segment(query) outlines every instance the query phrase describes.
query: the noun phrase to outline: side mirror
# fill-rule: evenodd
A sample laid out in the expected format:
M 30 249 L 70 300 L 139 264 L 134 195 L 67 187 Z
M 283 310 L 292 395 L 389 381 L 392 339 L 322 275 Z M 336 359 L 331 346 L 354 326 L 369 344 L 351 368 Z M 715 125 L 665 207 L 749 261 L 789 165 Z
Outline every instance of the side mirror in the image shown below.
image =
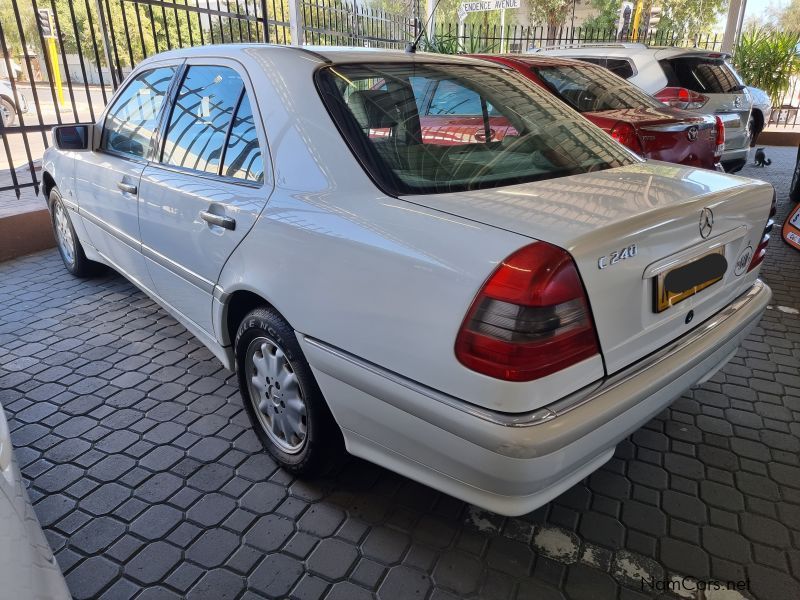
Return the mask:
M 88 150 L 92 148 L 92 140 L 94 127 L 93 124 L 74 124 L 72 125 L 63 125 L 54 127 L 52 131 L 54 145 L 58 150 L 73 151 L 77 151 Z

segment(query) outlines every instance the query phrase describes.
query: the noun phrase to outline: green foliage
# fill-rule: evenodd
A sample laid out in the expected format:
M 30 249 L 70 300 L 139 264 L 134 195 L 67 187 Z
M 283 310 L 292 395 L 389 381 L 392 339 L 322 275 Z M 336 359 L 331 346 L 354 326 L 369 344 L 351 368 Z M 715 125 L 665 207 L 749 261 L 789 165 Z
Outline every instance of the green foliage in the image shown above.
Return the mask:
M 581 28 L 594 31 L 601 30 L 610 30 L 616 28 L 619 17 L 619 13 L 621 4 L 621 0 L 591 0 L 591 7 L 596 11 L 596 15 L 586 20 Z
M 489 53 L 496 52 L 499 46 L 496 41 L 491 41 L 479 35 L 470 28 L 466 28 L 464 37 L 459 41 L 459 36 L 455 34 L 445 33 L 440 33 L 435 36 L 429 36 L 426 31 L 420 40 L 419 47 L 420 51 L 445 54 L 455 54 L 464 53 L 468 54 Z
M 791 77 L 800 71 L 800 56 L 797 49 L 800 42 L 800 33 L 781 31 L 769 26 L 751 27 L 741 33 L 733 54 L 733 63 L 739 73 L 747 84 L 765 90 L 772 100 L 773 106 L 781 103 L 784 92 L 788 89 Z
M 729 0 L 704 0 L 700 3 L 696 0 L 665 0 L 662 4 L 662 15 L 658 27 L 659 32 L 673 31 L 677 36 L 691 36 L 710 32 L 717 22 L 720 14 L 728 8 Z
M 167 10 L 153 9 L 121 0 L 112 0 L 108 3 L 109 11 L 105 15 L 106 21 L 113 33 L 112 43 L 118 51 L 114 56 L 114 63 L 118 59 L 121 66 L 131 66 L 145 57 L 170 48 L 202 44 L 202 29 L 196 14 L 178 10 Z M 86 61 L 95 62 L 95 44 L 101 65 L 106 63 L 102 47 L 99 19 L 94 2 L 66 0 L 55 0 L 55 8 L 59 26 L 59 33 L 66 53 L 76 53 L 79 47 Z M 13 3 L 2 1 L 0 5 L 0 17 L 7 46 L 11 57 L 23 54 L 22 39 L 30 50 L 41 54 L 41 42 L 31 3 L 23 2 Z M 13 11 L 15 3 L 18 8 L 22 30 L 22 37 Z M 49 7 L 48 3 L 39 5 Z

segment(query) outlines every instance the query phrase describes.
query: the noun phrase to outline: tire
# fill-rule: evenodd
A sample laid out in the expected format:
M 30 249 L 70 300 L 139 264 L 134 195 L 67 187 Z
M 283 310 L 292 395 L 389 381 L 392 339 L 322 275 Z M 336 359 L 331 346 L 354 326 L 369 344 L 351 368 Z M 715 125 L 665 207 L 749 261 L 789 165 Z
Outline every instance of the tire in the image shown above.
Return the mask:
M 789 191 L 789 197 L 792 202 L 800 202 L 800 146 L 799 144 L 796 160 Z
M 16 121 L 16 110 L 12 102 L 5 98 L 0 97 L 0 119 L 5 127 L 12 127 Z
M 76 234 L 68 212 L 57 189 L 53 188 L 50 193 L 49 198 L 51 209 L 51 218 L 56 244 L 66 269 L 76 277 L 85 278 L 97 273 L 101 266 L 97 263 L 86 258 L 84 251 Z
M 342 436 L 297 341 L 294 330 L 274 309 L 264 307 L 253 310 L 244 318 L 236 334 L 235 349 L 238 380 L 244 405 L 254 430 L 264 447 L 284 469 L 298 475 L 312 475 L 322 473 L 334 466 L 343 452 Z

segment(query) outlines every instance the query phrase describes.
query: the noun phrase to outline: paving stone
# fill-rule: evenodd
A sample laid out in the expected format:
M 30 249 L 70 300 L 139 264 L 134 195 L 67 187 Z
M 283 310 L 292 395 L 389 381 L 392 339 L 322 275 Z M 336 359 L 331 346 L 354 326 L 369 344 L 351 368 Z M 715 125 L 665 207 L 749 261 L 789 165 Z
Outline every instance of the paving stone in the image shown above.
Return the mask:
M 147 509 L 130 524 L 130 531 L 148 540 L 155 540 L 163 537 L 172 529 L 176 527 L 181 521 L 183 516 L 181 512 L 170 506 L 157 504 L 151 506 Z
M 276 515 L 267 515 L 258 519 L 246 534 L 244 538 L 244 542 L 264 552 L 270 552 L 275 550 L 282 546 L 294 532 L 294 527 L 292 521 Z
M 391 568 L 378 590 L 378 598 L 381 600 L 411 600 L 422 599 L 426 597 L 431 585 L 430 576 L 426 573 L 404 566 L 396 566 Z
M 187 517 L 205 527 L 215 526 L 221 523 L 227 516 L 233 512 L 236 507 L 236 502 L 229 497 L 219 493 L 212 493 L 202 496 L 200 499 L 187 513 Z
M 101 591 L 110 584 L 119 572 L 119 567 L 103 557 L 94 556 L 83 562 L 67 574 L 66 578 L 69 589 L 74 598 L 78 600 L 98 597 Z
M 361 548 L 364 555 L 386 564 L 392 564 L 397 562 L 401 559 L 409 545 L 409 539 L 406 534 L 392 528 L 384 527 L 377 527 L 372 529 L 363 543 Z
M 307 563 L 309 570 L 331 580 L 341 579 L 348 573 L 358 558 L 358 552 L 354 546 L 338 539 L 325 539 L 318 544 L 310 556 Z
M 281 554 L 274 554 L 266 557 L 253 572 L 248 579 L 249 584 L 270 597 L 282 597 L 286 595 L 303 573 L 303 565 L 298 561 Z
M 319 537 L 329 537 L 337 530 L 345 518 L 345 513 L 341 510 L 331 505 L 319 503 L 311 506 L 303 515 L 298 522 L 299 529 Z
M 144 584 L 151 584 L 161 581 L 165 576 L 182 558 L 180 549 L 164 541 L 158 541 L 145 545 L 143 549 L 126 564 L 125 570 L 126 574 Z
M 110 517 L 105 516 L 89 520 L 80 530 L 70 536 L 69 544 L 87 555 L 96 554 L 112 545 L 116 540 L 124 534 L 125 530 L 125 526 L 120 522 Z
M 245 578 L 230 571 L 223 569 L 213 569 L 206 572 L 200 580 L 190 590 L 186 597 L 189 600 L 205 600 L 211 598 L 218 600 L 233 600 L 239 596 L 245 587 Z
M 475 591 L 479 583 L 482 570 L 482 563 L 474 556 L 458 551 L 446 551 L 439 559 L 433 573 L 435 583 L 453 591 L 463 597 L 468 595 Z
M 223 565 L 225 561 L 239 545 L 239 538 L 234 534 L 228 531 L 221 529 L 212 529 L 206 531 L 192 543 L 186 553 L 186 557 L 190 560 L 206 568 L 213 568 Z

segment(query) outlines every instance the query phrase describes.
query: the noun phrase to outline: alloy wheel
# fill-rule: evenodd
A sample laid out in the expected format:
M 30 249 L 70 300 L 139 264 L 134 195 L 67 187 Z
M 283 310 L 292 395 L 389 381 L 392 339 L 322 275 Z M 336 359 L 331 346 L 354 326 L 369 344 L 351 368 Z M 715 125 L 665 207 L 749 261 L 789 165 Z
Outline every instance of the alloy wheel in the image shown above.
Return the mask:
M 54 207 L 54 218 L 55 228 L 58 245 L 66 262 L 71 265 L 75 263 L 75 247 L 74 238 L 67 214 L 66 210 L 61 202 L 57 201 Z
M 276 342 L 266 337 L 256 337 L 248 346 L 245 358 L 246 377 L 249 388 L 249 397 L 262 428 L 269 438 L 279 449 L 288 454 L 295 454 L 301 451 L 306 443 L 307 433 L 307 410 L 302 388 L 292 365 L 285 353 Z

